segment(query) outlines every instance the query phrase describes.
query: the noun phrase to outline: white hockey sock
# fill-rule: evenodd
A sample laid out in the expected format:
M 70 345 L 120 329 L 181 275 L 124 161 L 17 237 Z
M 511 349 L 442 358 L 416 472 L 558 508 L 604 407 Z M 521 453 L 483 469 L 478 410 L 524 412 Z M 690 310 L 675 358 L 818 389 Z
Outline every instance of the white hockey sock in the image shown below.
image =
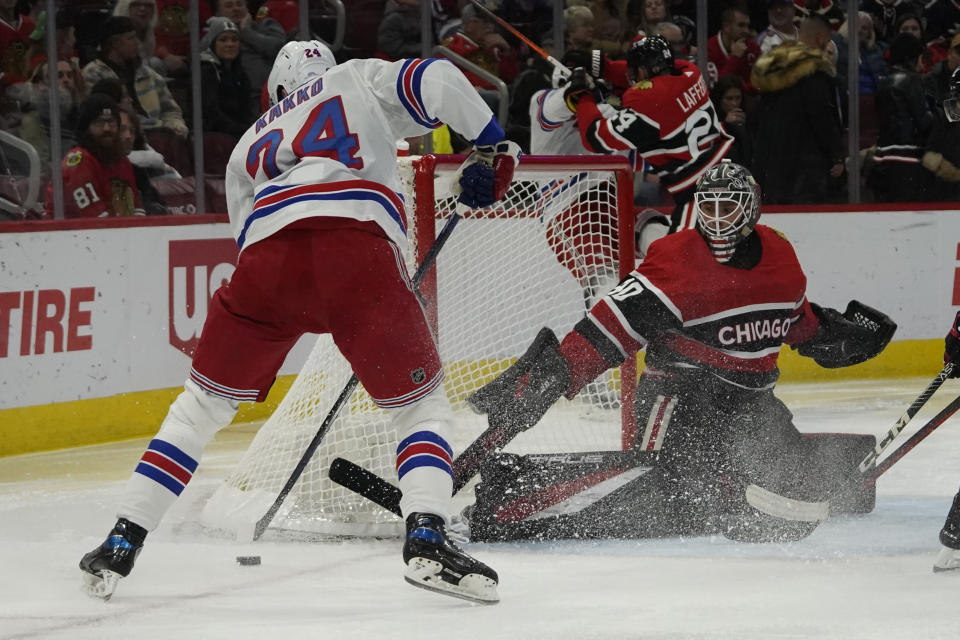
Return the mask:
M 118 518 L 126 518 L 150 531 L 156 528 L 164 515 L 184 489 L 198 466 L 205 446 L 220 429 L 230 424 L 238 408 L 236 402 L 208 394 L 189 379 L 185 384 L 185 389 L 172 404 L 156 436 L 152 439 L 129 480 L 117 514 Z
M 400 505 L 404 517 L 414 512 L 431 513 L 440 516 L 449 523 L 453 482 L 452 477 L 452 450 L 449 444 L 449 431 L 453 415 L 442 387 L 415 403 L 392 411 L 392 418 L 399 437 L 397 452 L 397 470 L 402 497 Z

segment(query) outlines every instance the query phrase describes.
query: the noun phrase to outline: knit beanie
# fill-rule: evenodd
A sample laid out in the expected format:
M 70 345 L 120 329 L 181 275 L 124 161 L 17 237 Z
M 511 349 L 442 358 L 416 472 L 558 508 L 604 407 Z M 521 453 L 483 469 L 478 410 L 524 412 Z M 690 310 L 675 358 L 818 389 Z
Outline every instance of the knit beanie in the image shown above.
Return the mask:
M 104 115 L 112 115 L 119 120 L 119 109 L 117 104 L 110 96 L 100 93 L 93 93 L 80 104 L 77 114 L 76 127 L 77 134 L 81 134 L 86 131 L 94 120 Z
M 199 43 L 199 48 L 201 52 L 207 49 L 212 49 L 214 43 L 221 34 L 228 31 L 238 32 L 236 25 L 228 18 L 220 16 L 213 16 L 207 20 L 207 31 L 201 39 Z

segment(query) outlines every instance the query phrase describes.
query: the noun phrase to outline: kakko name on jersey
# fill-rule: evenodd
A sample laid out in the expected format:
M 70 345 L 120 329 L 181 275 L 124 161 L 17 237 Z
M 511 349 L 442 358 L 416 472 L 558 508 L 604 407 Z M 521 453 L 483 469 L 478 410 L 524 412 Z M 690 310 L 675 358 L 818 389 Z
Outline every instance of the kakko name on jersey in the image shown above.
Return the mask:
M 390 62 L 374 59 L 355 59 L 339 65 L 295 90 L 258 119 L 239 141 L 230 157 L 226 174 L 227 203 L 232 231 L 241 250 L 294 222 L 307 217 L 330 216 L 376 222 L 394 243 L 406 247 L 407 219 L 396 173 L 395 141 L 428 133 L 444 122 L 478 146 L 495 144 L 503 138 L 503 131 L 462 73 L 451 62 L 432 58 Z

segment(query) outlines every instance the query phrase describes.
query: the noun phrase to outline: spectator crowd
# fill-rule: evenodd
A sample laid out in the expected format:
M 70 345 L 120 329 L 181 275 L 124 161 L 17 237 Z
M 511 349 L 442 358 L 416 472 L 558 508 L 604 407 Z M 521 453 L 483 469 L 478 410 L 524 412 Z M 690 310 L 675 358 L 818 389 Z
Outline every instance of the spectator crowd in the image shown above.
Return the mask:
M 266 108 L 265 82 L 278 50 L 299 33 L 299 3 L 291 0 L 200 0 L 200 94 L 191 91 L 189 0 L 58 0 L 56 16 L 46 16 L 46 0 L 0 0 L 0 200 L 16 201 L 18 184 L 32 171 L 40 171 L 48 196 L 33 212 L 0 211 L 0 218 L 52 217 L 51 166 L 58 161 L 63 171 L 65 216 L 191 213 L 194 190 L 204 188 L 210 211 L 223 211 L 222 173 L 233 144 Z M 718 119 L 733 141 L 726 156 L 754 171 L 768 204 L 847 202 L 848 173 L 855 162 L 861 174 L 861 200 L 870 202 L 960 202 L 960 123 L 952 124 L 943 112 L 953 74 L 960 64 L 960 3 L 953 0 L 860 0 L 857 16 L 846 15 L 844 0 L 733 0 L 708 3 L 705 77 Z M 496 113 L 503 106 L 507 135 L 530 152 L 530 98 L 557 83 L 555 69 L 536 52 L 468 0 L 347 0 L 343 45 L 335 50 L 339 63 L 352 58 L 377 57 L 390 60 L 420 56 L 424 50 L 421 10 L 431 9 L 429 50 L 438 45 L 455 60 L 467 60 L 463 72 Z M 611 70 L 638 38 L 655 35 L 665 38 L 675 58 L 697 62 L 695 0 L 563 0 L 563 30 L 554 30 L 554 0 L 485 0 L 481 3 L 544 51 L 558 51 L 554 33 L 563 32 L 565 60 L 597 61 Z M 307 14 L 311 35 L 333 43 L 337 12 L 330 0 L 310 0 Z M 639 168 L 637 199 L 646 205 L 670 205 L 670 195 Z M 460 152 L 468 145 L 443 129 L 431 140 L 436 152 Z M 52 158 L 50 99 L 58 96 L 61 158 Z M 32 145 L 40 160 L 39 167 L 5 149 L 11 136 Z M 204 176 L 195 176 L 192 146 L 197 129 L 203 128 Z M 856 73 L 858 118 L 849 118 L 847 91 L 849 73 Z M 46 30 L 56 30 L 55 87 L 51 87 Z M 848 156 L 850 121 L 859 122 L 860 154 Z M 607 100 L 616 107 L 626 82 L 610 77 Z M 860 54 L 855 70 L 847 63 L 852 37 Z M 193 123 L 194 99 L 200 100 L 202 123 Z M 508 106 L 496 89 L 501 80 L 508 89 Z

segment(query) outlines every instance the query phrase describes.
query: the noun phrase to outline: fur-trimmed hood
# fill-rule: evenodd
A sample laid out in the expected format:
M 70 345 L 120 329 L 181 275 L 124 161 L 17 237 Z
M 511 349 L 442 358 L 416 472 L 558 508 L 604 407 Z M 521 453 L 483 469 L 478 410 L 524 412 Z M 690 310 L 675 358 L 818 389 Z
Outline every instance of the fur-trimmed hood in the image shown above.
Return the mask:
M 836 69 L 825 53 L 800 42 L 787 42 L 766 52 L 756 61 L 751 74 L 751 83 L 761 92 L 772 92 L 784 90 L 795 85 L 802 79 L 819 71 L 826 73 L 832 77 L 836 75 Z

